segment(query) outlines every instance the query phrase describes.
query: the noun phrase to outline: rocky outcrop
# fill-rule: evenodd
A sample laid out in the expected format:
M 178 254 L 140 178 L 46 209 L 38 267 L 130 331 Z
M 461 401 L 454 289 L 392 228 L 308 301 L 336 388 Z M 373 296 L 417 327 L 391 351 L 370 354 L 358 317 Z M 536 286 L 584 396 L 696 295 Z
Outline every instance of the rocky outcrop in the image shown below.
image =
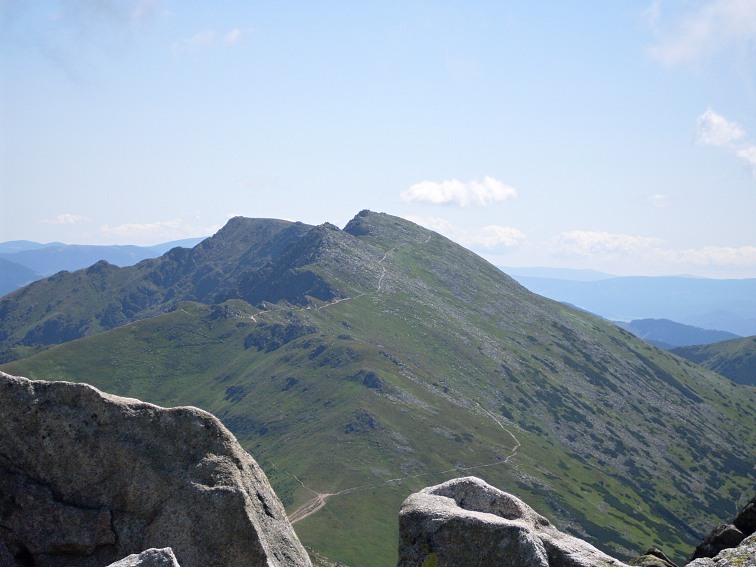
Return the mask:
M 617 567 L 625 565 L 583 541 L 559 531 L 520 499 L 499 490 L 474 477 L 464 477 L 426 488 L 408 497 L 402 506 L 399 517 L 399 556 L 398 567 L 417 567 L 455 565 L 516 565 L 520 567 Z
M 677 567 L 662 551 L 656 548 L 649 548 L 643 555 L 628 561 L 628 565 L 635 567 Z
M 748 536 L 756 532 L 756 495 L 736 516 L 731 523 L 721 525 L 715 528 L 708 534 L 690 557 L 691 560 L 702 558 L 713 558 L 723 550 L 736 547 Z
M 108 395 L 86 384 L 33 381 L 0 373 L 0 557 L 11 557 L 16 565 L 99 567 L 150 548 L 171 547 L 182 567 L 251 565 L 273 567 L 311 565 L 308 557 L 289 523 L 284 510 L 261 468 L 214 416 L 195 408 L 166 409 L 140 401 Z
M 171 548 L 156 549 L 152 548 L 138 554 L 133 554 L 121 560 L 111 564 L 107 567 L 180 567 Z
M 756 567 L 756 534 L 752 534 L 741 542 L 737 547 L 725 549 L 713 558 L 700 558 L 688 563 L 686 567 Z

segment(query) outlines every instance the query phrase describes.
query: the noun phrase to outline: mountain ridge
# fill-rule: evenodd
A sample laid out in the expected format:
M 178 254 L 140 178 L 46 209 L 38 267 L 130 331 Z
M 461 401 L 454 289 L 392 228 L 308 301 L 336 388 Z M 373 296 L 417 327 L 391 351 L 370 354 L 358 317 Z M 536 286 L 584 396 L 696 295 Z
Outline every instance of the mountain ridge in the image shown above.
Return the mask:
M 649 345 L 604 320 L 535 295 L 489 263 L 438 234 L 388 214 L 362 211 L 342 230 L 327 224 L 305 229 L 274 258 L 251 266 L 233 263 L 253 283 L 239 287 L 242 292 L 276 286 L 256 303 L 205 290 L 217 303 L 177 300 L 152 316 L 45 350 L 3 366 L 10 373 L 64 380 L 76 377 L 113 393 L 167 405 L 195 405 L 214 413 L 261 462 L 290 514 L 320 495 L 330 495 L 325 506 L 296 523 L 300 540 L 333 559 L 356 565 L 388 566 L 396 554 L 395 510 L 411 490 L 473 470 L 491 484 L 519 492 L 551 514 L 560 527 L 622 557 L 633 557 L 643 545 L 664 545 L 681 555 L 703 532 L 708 519 L 728 515 L 730 503 L 752 488 L 756 393 Z M 210 282 L 235 268 L 211 262 L 192 266 L 189 252 L 174 252 L 162 261 Z M 142 272 L 101 266 L 88 275 L 94 288 L 98 271 L 137 276 Z M 221 246 L 221 240 L 210 238 L 206 247 Z M 243 257 L 237 246 L 228 257 Z
M 672 349 L 673 353 L 741 384 L 756 386 L 756 336 L 728 340 L 717 343 L 706 345 L 683 346 Z
M 628 322 L 614 321 L 617 325 L 631 332 L 637 336 L 661 348 L 668 350 L 676 347 L 709 344 L 739 338 L 739 336 L 728 332 L 700 328 L 675 322 L 668 319 L 639 319 Z

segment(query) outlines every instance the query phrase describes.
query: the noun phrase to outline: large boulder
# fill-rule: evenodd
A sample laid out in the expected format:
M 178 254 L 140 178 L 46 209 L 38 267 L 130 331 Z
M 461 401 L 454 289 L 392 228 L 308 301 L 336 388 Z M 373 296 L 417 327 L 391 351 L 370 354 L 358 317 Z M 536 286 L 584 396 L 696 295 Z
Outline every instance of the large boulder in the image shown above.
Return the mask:
M 559 531 L 520 499 L 494 488 L 476 477 L 465 477 L 452 480 L 436 486 L 429 487 L 409 496 L 402 505 L 399 517 L 399 567 L 482 565 L 494 565 L 526 567 L 617 567 L 625 565 L 583 541 Z
M 716 556 L 723 550 L 736 547 L 747 537 L 756 532 L 756 495 L 741 510 L 729 524 L 723 524 L 716 527 L 708 534 L 690 556 L 690 560 L 701 558 L 712 558 Z
M 756 532 L 750 536 L 744 539 L 737 547 L 725 549 L 721 551 L 713 558 L 699 558 L 687 564 L 687 567 L 756 567 Z
M 662 551 L 656 548 L 650 548 L 641 556 L 631 559 L 627 564 L 633 567 L 677 567 Z
M 259 466 L 215 416 L 193 407 L 166 409 L 136 400 L 108 395 L 86 384 L 35 381 L 0 373 L 0 555 L 11 556 L 16 565 L 100 567 L 146 549 L 171 547 L 181 566 L 310 566 L 310 561 L 286 517 L 285 511 Z
M 106 567 L 180 567 L 171 548 L 157 549 L 153 548 L 144 551 L 139 554 L 132 554 L 119 561 L 111 564 Z

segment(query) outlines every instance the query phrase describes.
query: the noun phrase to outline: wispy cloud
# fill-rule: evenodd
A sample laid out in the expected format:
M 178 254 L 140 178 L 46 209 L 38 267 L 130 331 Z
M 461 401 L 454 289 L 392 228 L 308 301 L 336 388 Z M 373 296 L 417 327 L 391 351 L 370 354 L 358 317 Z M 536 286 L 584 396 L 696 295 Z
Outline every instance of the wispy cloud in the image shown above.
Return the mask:
M 86 221 L 87 220 L 84 216 L 66 213 L 62 213 L 51 219 L 47 219 L 40 221 L 44 224 L 59 225 L 69 225 L 78 224 Z
M 231 45 L 239 43 L 243 37 L 245 32 L 239 28 L 235 28 L 225 33 L 220 35 L 211 29 L 201 31 L 186 39 L 172 43 L 171 50 L 174 54 L 193 54 L 221 45 Z
M 739 139 L 743 138 L 745 134 L 742 128 L 735 123 L 729 121 L 709 108 L 698 118 L 697 123 L 696 142 L 700 145 L 725 146 L 729 146 Z
M 662 194 L 655 194 L 646 198 L 645 202 L 657 208 L 666 208 L 670 206 L 671 202 L 669 196 Z
M 745 131 L 736 123 L 729 121 L 709 108 L 697 120 L 696 141 L 697 145 L 720 147 L 725 149 L 745 163 L 752 170 L 752 174 L 756 179 L 756 144 L 747 140 Z
M 587 231 L 575 230 L 561 233 L 552 240 L 553 251 L 569 255 L 588 256 L 597 256 L 615 259 L 621 256 L 634 255 L 652 248 L 657 247 L 661 244 L 661 240 L 651 237 L 637 236 L 596 231 Z
M 598 261 L 614 262 L 627 259 L 635 259 L 640 263 L 672 266 L 721 267 L 739 268 L 756 266 L 756 246 L 727 247 L 711 246 L 699 248 L 677 249 L 666 247 L 661 239 L 651 237 L 592 231 L 581 231 L 577 230 L 562 233 L 552 239 L 549 246 L 556 255 L 588 258 Z
M 473 229 L 467 229 L 457 226 L 445 219 L 434 217 L 410 216 L 405 217 L 410 221 L 437 232 L 464 246 L 481 247 L 486 249 L 505 248 L 512 248 L 521 244 L 526 238 L 525 234 L 516 228 L 499 225 L 489 225 Z
M 704 61 L 713 55 L 734 47 L 752 49 L 756 40 L 756 3 L 752 0 L 712 0 L 702 3 L 691 3 L 682 5 L 692 7 L 683 13 L 674 13 L 665 21 L 665 8 L 668 4 L 655 0 L 647 11 L 647 18 L 656 36 L 656 41 L 648 50 L 651 56 L 664 65 L 695 64 Z
M 139 238 L 147 235 L 151 235 L 163 233 L 167 231 L 175 231 L 182 226 L 182 221 L 177 218 L 172 220 L 158 221 L 150 223 L 127 223 L 112 227 L 108 225 L 102 225 L 100 228 L 101 233 L 110 237 L 122 237 L 126 238 L 135 237 Z
M 243 34 L 242 30 L 237 28 L 238 29 L 233 29 L 226 33 L 223 38 L 223 42 L 226 44 L 232 44 L 236 43 L 241 40 Z
M 7 2 L 0 0 L 0 45 L 9 44 L 42 57 L 69 79 L 77 83 L 84 82 L 94 74 L 103 60 L 111 60 L 130 47 L 138 37 L 137 32 L 149 25 L 159 0 L 73 0 L 54 2 Z
M 475 180 L 464 182 L 455 179 L 438 182 L 430 181 L 423 181 L 413 185 L 408 189 L 401 193 L 401 199 L 406 202 L 425 202 L 435 204 L 452 204 L 462 207 L 466 207 L 470 205 L 484 206 L 516 197 L 517 193 L 515 189 L 496 179 L 486 176 L 482 182 Z

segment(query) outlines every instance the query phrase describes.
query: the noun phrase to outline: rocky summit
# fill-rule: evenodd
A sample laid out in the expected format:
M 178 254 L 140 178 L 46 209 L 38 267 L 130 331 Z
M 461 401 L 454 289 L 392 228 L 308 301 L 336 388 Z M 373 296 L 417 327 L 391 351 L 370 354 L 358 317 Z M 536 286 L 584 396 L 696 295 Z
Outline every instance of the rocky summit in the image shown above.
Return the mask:
M 17 565 L 100 567 L 148 549 L 170 547 L 182 567 L 256 565 L 274 567 L 311 565 L 309 559 L 287 519 L 285 511 L 260 467 L 216 418 L 204 411 L 189 407 L 166 409 L 140 401 L 106 394 L 86 384 L 35 381 L 0 373 L 0 404 L 3 414 L 0 424 L 0 557 Z
M 516 565 L 520 567 L 621 567 L 625 564 L 605 554 L 586 542 L 561 532 L 517 497 L 494 488 L 476 477 L 465 477 L 452 480 L 423 490 L 410 496 L 403 504 L 399 518 L 400 534 L 398 567 L 424 567 L 430 565 Z

